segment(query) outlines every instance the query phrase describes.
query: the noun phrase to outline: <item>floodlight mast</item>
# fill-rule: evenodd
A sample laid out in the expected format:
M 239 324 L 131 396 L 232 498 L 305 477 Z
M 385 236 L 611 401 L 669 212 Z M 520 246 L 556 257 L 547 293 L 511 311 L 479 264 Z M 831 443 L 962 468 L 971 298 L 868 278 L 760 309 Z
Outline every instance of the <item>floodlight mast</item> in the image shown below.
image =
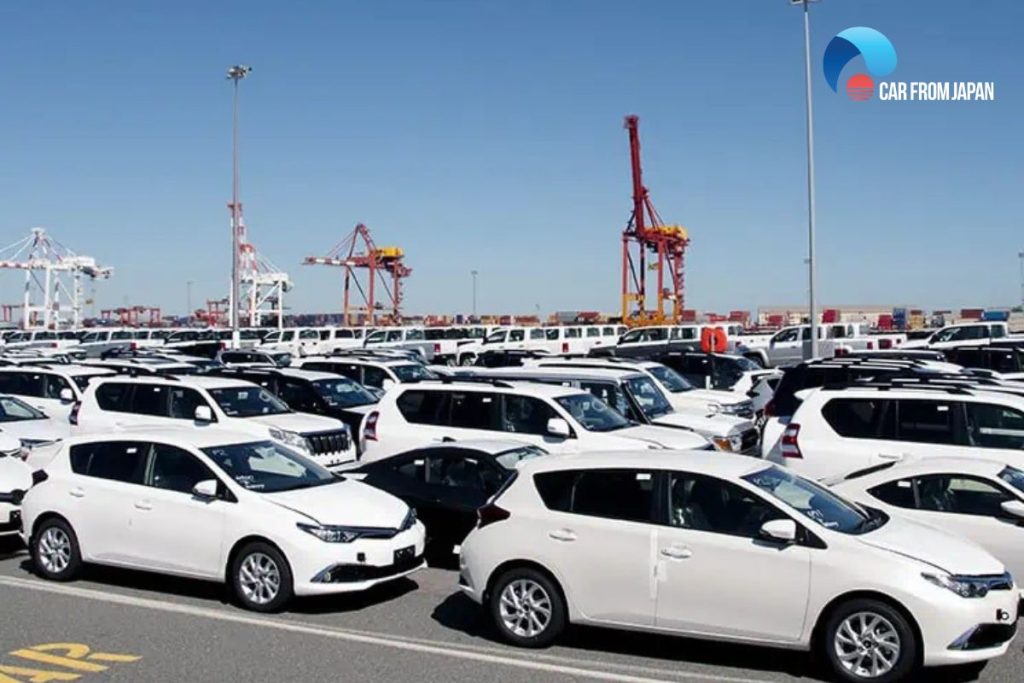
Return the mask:
M 239 118 L 239 82 L 251 73 L 252 68 L 245 65 L 234 65 L 227 70 L 227 79 L 233 81 L 232 149 L 233 172 L 232 183 L 232 200 L 229 206 L 231 213 L 231 252 L 232 256 L 229 321 L 232 332 L 233 345 L 237 346 L 240 341 L 240 287 L 239 266 L 241 247 L 241 206 L 239 198 L 239 147 L 238 140 Z

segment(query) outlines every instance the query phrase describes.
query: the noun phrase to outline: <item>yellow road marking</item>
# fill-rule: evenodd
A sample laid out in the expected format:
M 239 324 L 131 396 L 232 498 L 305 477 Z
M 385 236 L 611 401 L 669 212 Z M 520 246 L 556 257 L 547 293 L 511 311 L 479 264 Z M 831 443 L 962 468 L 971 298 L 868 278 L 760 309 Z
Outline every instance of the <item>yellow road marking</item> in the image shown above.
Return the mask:
M 68 672 L 58 672 L 34 669 L 14 666 L 0 665 L 0 683 L 23 683 L 23 681 L 6 675 L 25 677 L 31 683 L 48 683 L 52 681 L 73 681 L 79 679 L 82 675 Z

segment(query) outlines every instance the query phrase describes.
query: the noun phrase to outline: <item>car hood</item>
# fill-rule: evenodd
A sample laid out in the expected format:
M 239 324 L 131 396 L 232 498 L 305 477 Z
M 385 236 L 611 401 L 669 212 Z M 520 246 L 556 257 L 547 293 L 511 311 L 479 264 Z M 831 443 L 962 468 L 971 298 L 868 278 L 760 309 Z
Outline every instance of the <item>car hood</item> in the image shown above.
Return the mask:
M 37 420 L 26 420 L 0 423 L 0 432 L 20 440 L 45 441 L 51 441 L 66 438 L 70 435 L 70 424 L 66 421 L 60 421 L 52 419 L 39 419 Z
M 881 528 L 858 537 L 863 544 L 918 560 L 952 574 L 971 575 L 998 575 L 1006 571 L 1002 563 L 972 541 L 932 527 L 902 519 L 894 516 Z
M 271 503 L 299 514 L 316 523 L 328 525 L 392 528 L 399 529 L 410 508 L 401 500 L 383 491 L 357 481 L 343 480 L 333 484 L 299 490 L 261 494 L 263 498 Z
M 695 399 L 699 399 L 724 405 L 729 405 L 741 403 L 747 399 L 732 392 L 726 391 L 707 389 L 695 389 L 685 393 L 685 396 Z
M 680 412 L 673 412 L 659 417 L 654 420 L 654 426 L 663 426 L 671 428 L 684 428 L 693 430 L 705 435 L 724 436 L 741 433 L 744 429 L 752 427 L 752 423 L 747 420 L 730 416 L 714 416 L 710 417 Z
M 248 422 L 264 425 L 269 428 L 273 428 L 301 433 L 320 432 L 340 429 L 344 426 L 341 421 L 333 418 L 305 413 L 296 412 L 247 418 Z
M 677 428 L 654 425 L 635 425 L 609 433 L 621 437 L 643 441 L 673 449 L 692 449 L 704 447 L 709 443 L 704 437 L 695 432 Z

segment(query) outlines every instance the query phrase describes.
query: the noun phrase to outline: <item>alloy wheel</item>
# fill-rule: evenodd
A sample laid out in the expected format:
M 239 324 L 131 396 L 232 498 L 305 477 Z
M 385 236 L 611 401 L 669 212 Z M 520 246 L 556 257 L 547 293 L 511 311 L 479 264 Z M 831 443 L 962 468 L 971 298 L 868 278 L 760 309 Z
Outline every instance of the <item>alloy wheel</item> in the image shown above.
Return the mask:
M 544 632 L 550 624 L 552 612 L 552 603 L 547 591 L 538 583 L 529 579 L 518 579 L 509 583 L 502 592 L 500 598 L 500 616 L 505 629 L 519 637 L 532 638 Z
M 280 591 L 281 583 L 280 571 L 276 562 L 266 554 L 258 552 L 253 552 L 246 557 L 239 568 L 239 584 L 245 598 L 252 603 L 259 605 L 266 605 L 275 599 Z
M 60 574 L 66 570 L 70 564 L 72 547 L 70 538 L 64 530 L 56 526 L 50 526 L 42 534 L 38 543 L 38 558 L 44 569 L 51 574 Z
M 836 630 L 833 643 L 838 660 L 844 669 L 858 678 L 871 679 L 881 677 L 893 670 L 899 661 L 901 650 L 900 636 L 895 626 L 885 616 L 872 612 L 857 612 L 846 618 Z

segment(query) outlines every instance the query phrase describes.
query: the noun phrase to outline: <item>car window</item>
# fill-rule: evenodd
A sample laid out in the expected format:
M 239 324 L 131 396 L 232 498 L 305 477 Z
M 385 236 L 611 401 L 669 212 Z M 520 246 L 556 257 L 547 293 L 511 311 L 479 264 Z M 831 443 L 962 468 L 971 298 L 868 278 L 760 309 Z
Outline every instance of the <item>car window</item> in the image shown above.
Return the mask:
M 196 409 L 202 406 L 209 407 L 208 403 L 198 391 L 184 387 L 173 387 L 169 389 L 169 409 L 168 413 L 170 418 L 193 420 L 195 417 Z
M 152 455 L 152 461 L 149 467 L 145 483 L 149 486 L 156 488 L 190 494 L 197 483 L 216 478 L 209 468 L 189 452 L 176 447 L 164 444 L 154 444 Z
M 641 330 L 631 330 L 620 338 L 619 343 L 624 344 L 636 343 L 636 342 L 640 341 L 643 331 Z
M 136 414 L 167 417 L 167 387 L 159 385 L 140 385 L 136 386 L 131 405 L 131 412 Z
M 394 463 L 393 468 L 397 474 L 415 481 L 424 482 L 426 477 L 426 460 L 422 457 L 415 457 Z
M 1008 492 L 988 481 L 978 478 L 955 474 L 939 474 L 922 477 L 915 480 L 919 509 L 928 511 L 979 516 L 1002 516 L 1002 503 L 1013 499 Z
M 1019 450 L 1024 449 L 1024 413 L 1016 409 L 995 404 L 966 402 L 967 436 L 971 445 L 989 448 L 998 448 Z
M 503 430 L 508 432 L 539 435 L 547 435 L 547 424 L 550 419 L 559 417 L 555 411 L 546 403 L 533 397 L 507 394 L 504 397 L 504 411 Z
M 626 521 L 652 523 L 655 519 L 654 496 L 654 486 L 655 476 L 653 472 L 628 469 L 617 470 L 592 470 L 580 472 L 576 478 L 571 493 L 569 511 L 574 514 Z
M 581 393 L 557 398 L 556 402 L 587 430 L 597 432 L 609 432 L 630 426 L 630 421 L 603 401 L 589 393 Z
M 734 484 L 712 477 L 688 473 L 672 473 L 670 481 L 670 524 L 676 527 L 756 539 L 764 522 L 787 518 L 783 512 L 760 497 Z
M 97 387 L 95 393 L 97 403 L 100 409 L 105 411 L 124 412 L 129 412 L 129 403 L 133 385 L 124 383 L 108 382 Z
M 947 401 L 935 401 L 912 399 L 899 399 L 898 404 L 898 426 L 897 439 L 905 441 L 951 445 L 957 442 L 955 431 L 954 413 L 959 404 Z
M 269 493 L 301 489 L 334 484 L 342 484 L 345 480 L 336 477 L 323 467 L 285 447 L 270 441 L 257 442 L 204 448 L 203 452 L 229 477 L 247 490 L 262 493 Z
M 424 338 L 424 334 L 423 330 L 419 329 L 411 329 L 406 332 L 405 340 L 410 341 L 422 341 Z
M 868 491 L 871 495 L 884 502 L 897 507 L 909 509 L 913 509 L 917 507 L 916 493 L 912 479 L 902 479 L 875 486 Z
M 260 387 L 248 385 L 210 389 L 209 394 L 225 414 L 231 417 L 244 418 L 287 413 L 291 411 L 287 405 L 270 392 Z
M 525 337 L 525 330 L 517 329 L 509 331 L 508 340 L 510 342 L 519 342 L 524 341 Z
M 41 397 L 42 389 L 41 376 L 22 372 L 6 372 L 0 374 L 0 392 L 10 394 L 34 397 Z
M 428 456 L 427 461 L 427 482 L 434 485 L 450 488 L 459 488 L 476 490 L 482 492 L 495 490 L 500 483 L 496 472 L 478 459 L 459 454 Z
M 586 338 L 596 338 L 601 336 L 601 332 L 600 328 L 594 327 L 587 327 L 586 330 Z
M 71 389 L 70 383 L 64 378 L 58 375 L 44 375 L 44 398 L 53 399 L 60 399 L 62 390 L 67 389 Z
M 316 392 L 305 382 L 289 378 L 279 378 L 277 395 L 294 410 L 302 412 L 314 412 L 318 405 Z
M 499 429 L 499 409 L 500 403 L 496 394 L 481 392 L 452 392 L 450 396 L 449 419 L 450 426 L 473 429 L 495 430 Z
M 646 417 L 652 420 L 673 412 L 672 407 L 662 392 L 652 380 L 646 376 L 642 375 L 626 379 L 627 386 Z
M 545 338 L 545 330 L 541 328 L 534 328 L 530 330 L 530 340 L 539 340 Z
M 852 399 L 836 398 L 828 401 L 822 409 L 822 415 L 831 428 L 841 436 L 849 438 L 874 439 L 892 438 L 891 430 L 887 429 L 885 425 L 891 402 L 887 400 L 873 399 Z
M 336 377 L 331 379 L 316 380 L 311 383 L 318 394 L 329 406 L 346 408 L 377 403 L 377 398 L 360 384 L 345 377 Z
M 383 388 L 384 380 L 391 378 L 384 369 L 374 366 L 363 366 L 363 372 L 362 385 L 379 388 Z
M 115 441 L 73 445 L 69 453 L 72 470 L 77 474 L 126 483 L 142 484 L 150 444 L 143 442 Z
M 424 391 L 412 390 L 405 392 L 396 399 L 396 406 L 406 421 L 415 424 L 440 425 L 446 424 L 446 406 L 447 392 L 439 391 Z
M 403 333 L 402 330 L 393 330 L 386 333 L 386 342 L 394 342 L 401 341 L 403 337 Z
M 404 364 L 392 365 L 390 368 L 400 382 L 412 382 L 426 380 L 437 379 L 437 376 L 425 366 L 419 363 L 410 363 Z
M 48 419 L 45 414 L 20 400 L 11 396 L 0 396 L 0 422 L 13 422 L 27 420 L 43 420 Z

